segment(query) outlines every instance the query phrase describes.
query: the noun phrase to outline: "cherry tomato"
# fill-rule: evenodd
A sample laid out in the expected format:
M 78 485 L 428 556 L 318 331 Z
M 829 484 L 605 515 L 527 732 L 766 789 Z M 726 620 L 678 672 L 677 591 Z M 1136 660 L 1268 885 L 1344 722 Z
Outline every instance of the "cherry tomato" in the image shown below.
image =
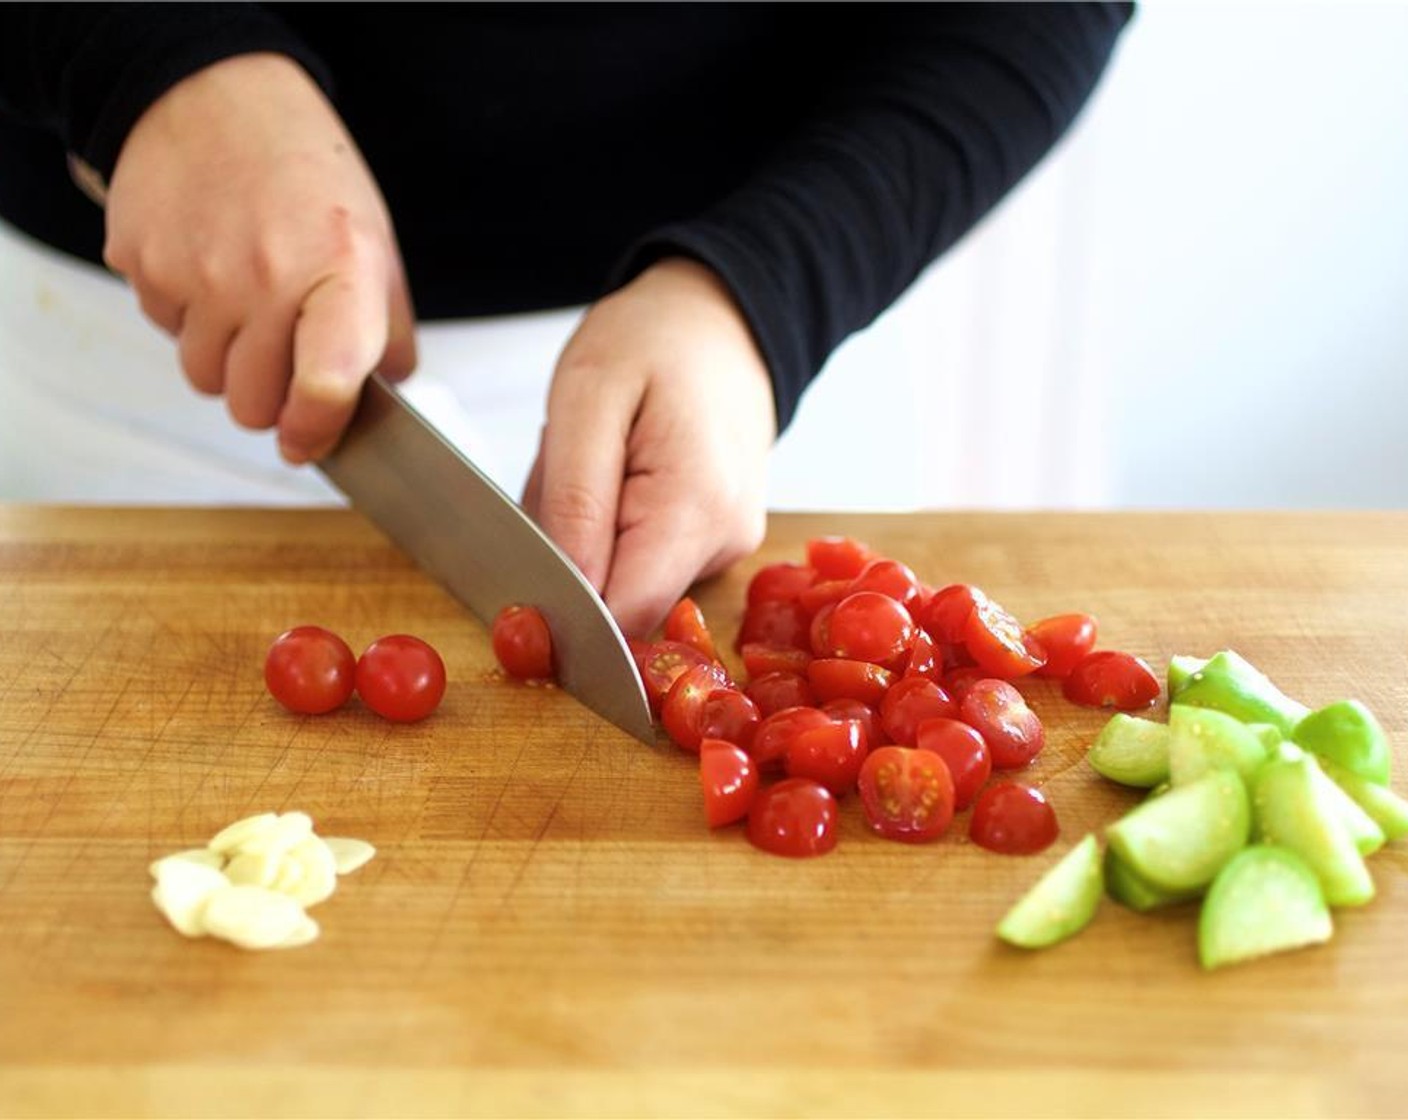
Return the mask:
M 985 598 L 974 606 L 965 631 L 964 644 L 978 664 L 992 676 L 1004 679 L 1014 679 L 1032 672 L 1044 663 L 1045 655 L 1035 643 L 1029 642 L 1018 620 L 998 604 Z
M 927 602 L 920 617 L 921 624 L 937 644 L 960 644 L 965 640 L 968 621 L 977 603 L 986 599 L 984 593 L 974 586 L 965 584 L 953 584 L 938 590 Z
M 822 702 L 838 699 L 856 699 L 873 707 L 879 705 L 895 679 L 893 673 L 869 662 L 834 658 L 818 658 L 809 663 L 807 676 L 815 694 Z
M 957 716 L 958 705 L 938 684 L 921 677 L 907 677 L 899 680 L 888 690 L 880 706 L 881 722 L 887 736 L 893 743 L 906 746 L 915 746 L 918 724 L 927 718 Z
M 718 689 L 709 693 L 704 702 L 700 723 L 701 737 L 720 739 L 730 742 L 746 750 L 751 744 L 762 717 L 754 701 L 741 691 L 731 687 Z
M 1148 707 L 1159 698 L 1161 686 L 1158 678 L 1146 662 L 1134 655 L 1115 651 L 1097 651 L 1089 654 L 1077 663 L 1065 681 L 1062 692 L 1072 703 L 1094 707 L 1111 707 L 1128 711 Z
M 987 849 L 1004 854 L 1032 854 L 1047 848 L 1059 835 L 1059 827 L 1055 812 L 1043 793 L 1031 786 L 1014 782 L 998 782 L 983 790 L 976 802 L 970 824 L 970 837 L 974 842 Z
M 956 702 L 961 704 L 962 700 L 974 684 L 981 680 L 990 679 L 984 671 L 974 666 L 963 666 L 946 670 L 940 679 L 940 684 Z
M 511 676 L 521 680 L 551 680 L 554 676 L 551 635 L 545 619 L 535 607 L 515 604 L 504 607 L 495 617 L 491 630 L 492 647 L 500 666 Z
M 756 847 L 774 854 L 796 858 L 821 855 L 833 850 L 837 841 L 837 804 L 831 793 L 822 786 L 807 779 L 788 778 L 762 791 L 755 800 L 748 816 L 747 836 Z
M 898 602 L 878 592 L 862 591 L 851 594 L 836 605 L 830 616 L 827 636 L 830 656 L 869 662 L 888 666 L 904 656 L 914 642 L 915 626 L 907 610 Z
M 1079 612 L 1044 618 L 1027 629 L 1027 634 L 1037 642 L 1046 654 L 1046 663 L 1033 672 L 1036 677 L 1064 679 L 1079 661 L 1094 648 L 1097 635 L 1097 621 L 1093 616 Z
M 925 630 L 918 629 L 903 673 L 904 677 L 922 677 L 939 683 L 943 668 L 942 651 Z
M 812 568 L 792 563 L 776 563 L 761 568 L 750 580 L 746 595 L 746 605 L 752 607 L 770 601 L 795 602 L 802 591 L 817 581 L 817 573 Z
M 810 779 L 823 785 L 837 798 L 854 788 L 868 749 L 863 728 L 858 720 L 846 720 L 803 731 L 792 740 L 785 758 L 785 770 L 789 777 Z
M 914 572 L 906 565 L 893 559 L 878 559 L 870 563 L 855 579 L 851 585 L 851 592 L 872 591 L 885 595 L 911 610 L 920 599 L 920 584 Z
M 323 714 L 342 706 L 350 697 L 354 688 L 355 658 L 345 641 L 334 633 L 318 626 L 298 626 L 276 637 L 267 653 L 264 668 L 266 686 L 273 698 L 290 711 L 301 714 Z
M 990 776 L 992 769 L 991 756 L 984 738 L 976 729 L 956 719 L 940 717 L 923 720 L 918 726 L 915 745 L 920 749 L 931 751 L 944 759 L 953 781 L 955 809 L 962 810 L 969 806 Z
M 839 698 L 822 703 L 821 710 L 834 720 L 854 720 L 860 722 L 868 749 L 872 749 L 888 742 L 875 709 L 858 700 L 847 698 Z
M 974 682 L 959 705 L 959 718 L 980 732 L 988 745 L 994 769 L 1003 770 L 1020 768 L 1029 764 L 1045 744 L 1044 727 L 1018 690 L 1006 681 L 990 679 Z
M 800 675 L 805 673 L 807 664 L 813 659 L 811 653 L 805 650 L 750 642 L 742 647 L 741 652 L 744 667 L 749 677 L 760 677 L 771 673 L 786 672 Z
M 728 684 L 725 672 L 714 662 L 689 667 L 679 675 L 666 694 L 661 709 L 661 721 L 672 740 L 685 751 L 697 751 L 700 741 L 704 736 L 705 703 L 714 692 L 724 689 Z
M 862 767 L 858 784 L 864 814 L 871 828 L 885 838 L 910 842 L 930 841 L 941 835 L 950 824 L 954 810 L 954 788 L 952 778 L 942 758 L 932 752 L 899 746 L 883 746 L 869 753 Z
M 833 606 L 850 593 L 852 580 L 828 580 L 816 583 L 799 595 L 797 602 L 809 616 L 813 616 L 824 607 Z
M 707 738 L 701 741 L 699 777 L 704 797 L 706 819 L 710 828 L 717 828 L 740 820 L 747 816 L 759 788 L 759 776 L 754 762 L 746 752 L 730 742 Z
M 748 751 L 761 768 L 782 764 L 795 737 L 804 731 L 828 725 L 833 722 L 830 716 L 816 708 L 808 707 L 795 707 L 776 712 L 762 720 L 755 733 Z
M 734 647 L 740 650 L 745 644 L 756 643 L 807 650 L 809 647 L 809 620 L 796 601 L 766 600 L 746 609 Z
M 356 690 L 368 707 L 379 715 L 396 722 L 414 722 L 429 716 L 439 705 L 446 687 L 446 671 L 442 659 L 430 645 L 418 638 L 406 635 L 390 635 L 376 640 L 366 649 L 356 663 L 355 676 Z
M 874 557 L 874 553 L 863 543 L 850 538 L 835 536 L 830 536 L 809 540 L 806 545 L 807 562 L 817 572 L 821 579 L 854 579 Z
M 658 716 L 665 696 L 678 678 L 688 669 L 701 665 L 708 665 L 712 662 L 692 646 L 677 642 L 645 642 L 632 640 L 628 644 L 642 678 L 652 714 Z
M 796 673 L 784 672 L 774 672 L 758 677 L 747 685 L 745 693 L 756 705 L 761 715 L 765 717 L 789 707 L 815 707 L 815 695 L 805 677 Z
M 685 597 L 676 603 L 667 616 L 663 626 L 663 635 L 666 640 L 681 642 L 694 648 L 710 660 L 719 660 L 715 645 L 701 610 L 691 598 Z

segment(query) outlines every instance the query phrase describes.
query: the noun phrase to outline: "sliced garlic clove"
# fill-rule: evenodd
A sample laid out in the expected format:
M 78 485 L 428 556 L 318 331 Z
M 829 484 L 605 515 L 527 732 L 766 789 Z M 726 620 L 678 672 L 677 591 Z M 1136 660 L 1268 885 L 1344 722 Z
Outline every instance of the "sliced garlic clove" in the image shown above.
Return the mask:
M 305 914 L 301 906 L 289 896 L 260 887 L 247 885 L 233 885 L 213 892 L 205 902 L 201 918 L 204 931 L 246 949 L 256 950 L 278 947 L 304 927 Z
M 334 855 L 325 842 L 316 836 L 309 836 L 290 849 L 286 858 L 297 862 L 301 868 L 301 876 L 290 892 L 291 896 L 307 907 L 324 901 L 335 892 L 337 875 Z
M 231 852 L 242 847 L 252 839 L 273 828 L 280 818 L 277 813 L 267 812 L 242 819 L 224 828 L 213 837 L 207 845 L 210 850 L 222 854 Z
M 268 884 L 269 888 L 284 894 L 293 896 L 304 877 L 304 865 L 297 859 L 292 857 L 291 853 L 285 853 L 278 863 L 278 870 L 272 883 Z
M 320 934 L 320 926 L 316 920 L 305 914 L 302 924 L 274 948 L 296 948 L 316 940 Z
M 345 875 L 357 870 L 371 860 L 376 855 L 376 848 L 371 844 L 363 840 L 345 837 L 328 837 L 323 839 L 333 856 L 337 874 Z
M 280 857 L 298 843 L 313 834 L 313 821 L 305 812 L 290 812 L 279 815 L 273 824 L 244 840 L 239 846 L 239 852 L 267 853 Z
M 193 848 L 170 854 L 152 862 L 149 866 L 149 870 L 154 878 L 158 876 L 158 868 L 165 860 L 179 860 L 211 868 L 218 871 L 223 869 L 225 860 L 222 855 L 207 848 Z
M 230 886 L 228 879 L 218 870 L 187 860 L 169 857 L 155 864 L 157 882 L 151 893 L 153 902 L 174 928 L 187 937 L 198 937 L 204 934 L 203 913 L 210 897 Z
M 283 863 L 283 857 L 265 852 L 239 851 L 229 862 L 223 871 L 232 884 L 272 887 Z

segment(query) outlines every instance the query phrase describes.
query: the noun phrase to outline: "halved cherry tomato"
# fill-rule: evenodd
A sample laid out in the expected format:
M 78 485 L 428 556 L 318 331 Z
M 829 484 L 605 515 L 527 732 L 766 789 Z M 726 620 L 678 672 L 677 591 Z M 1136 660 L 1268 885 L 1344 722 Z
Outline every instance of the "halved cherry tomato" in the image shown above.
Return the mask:
M 746 595 L 746 605 L 752 607 L 767 601 L 795 602 L 802 591 L 817 581 L 817 573 L 812 568 L 792 563 L 776 563 L 761 568 L 750 580 Z
M 696 649 L 683 643 L 662 641 L 650 642 L 631 640 L 628 644 L 641 676 L 652 714 L 658 717 L 665 696 L 678 678 L 688 669 L 701 665 L 711 665 L 711 661 Z
M 414 722 L 429 716 L 439 705 L 446 687 L 446 669 L 439 655 L 427 642 L 409 635 L 389 635 L 372 642 L 357 661 L 355 672 L 356 689 L 365 704 L 377 714 L 396 722 Z
M 734 647 L 740 650 L 744 644 L 756 643 L 802 649 L 809 649 L 809 619 L 796 601 L 767 600 L 748 607 L 745 612 Z
M 968 620 L 963 643 L 978 664 L 994 677 L 1011 680 L 1029 674 L 1045 662 L 1045 653 L 1033 642 L 1028 641 L 1019 621 L 997 603 L 986 598 L 976 604 Z
M 968 621 L 977 603 L 986 599 L 984 593 L 975 586 L 964 584 L 953 584 L 939 590 L 927 601 L 919 618 L 920 623 L 937 644 L 959 644 L 965 641 Z
M 744 750 L 729 742 L 707 738 L 701 741 L 699 776 L 704 798 L 706 819 L 710 828 L 717 828 L 740 820 L 747 816 L 759 788 L 759 775 L 753 760 Z
M 531 606 L 515 604 L 504 607 L 493 620 L 491 631 L 492 646 L 498 663 L 509 675 L 522 680 L 551 680 L 554 675 L 551 636 L 548 626 L 540 611 Z
M 828 580 L 816 583 L 801 593 L 798 598 L 798 603 L 807 614 L 813 616 L 824 607 L 836 604 L 851 592 L 852 580 Z
M 851 584 L 851 592 L 872 591 L 883 594 L 899 603 L 908 610 L 914 607 L 920 596 L 920 586 L 917 576 L 907 565 L 892 559 L 877 559 L 867 565 Z
M 741 654 L 745 669 L 751 678 L 778 672 L 804 674 L 808 663 L 813 659 L 811 653 L 805 650 L 750 642 L 742 647 Z
M 333 632 L 317 626 L 298 626 L 278 636 L 267 651 L 264 669 L 266 686 L 274 699 L 291 712 L 302 714 L 323 714 L 341 706 L 352 696 L 357 661 L 345 641 Z
M 796 858 L 821 855 L 832 850 L 837 842 L 837 804 L 831 793 L 819 784 L 806 779 L 788 778 L 764 790 L 756 798 L 748 816 L 747 836 L 756 847 L 774 854 Z
M 959 718 L 980 732 L 988 745 L 994 769 L 1003 770 L 1020 768 L 1030 763 L 1045 745 L 1044 727 L 1018 690 L 1009 683 L 994 679 L 975 681 L 959 705 Z
M 862 768 L 858 783 L 865 817 L 873 830 L 886 838 L 910 842 L 923 842 L 935 839 L 947 829 L 954 813 L 954 788 L 951 776 L 943 759 L 930 751 L 898 746 L 884 746 L 869 753 Z
M 1004 854 L 1031 854 L 1044 850 L 1059 836 L 1059 825 L 1054 811 L 1044 794 L 1029 785 L 1013 782 L 1000 782 L 986 788 L 977 798 L 970 824 L 970 837 L 974 842 L 987 849 Z
M 1089 654 L 1076 664 L 1064 683 L 1063 692 L 1067 699 L 1083 706 L 1115 708 L 1128 711 L 1148 707 L 1158 699 L 1161 688 L 1159 680 L 1147 663 L 1136 656 L 1118 651 L 1097 651 Z
M 821 710 L 834 720 L 854 720 L 860 723 L 866 739 L 867 749 L 873 749 L 888 742 L 880 723 L 879 716 L 875 709 L 859 700 L 848 698 L 839 698 L 827 701 L 821 705 Z
M 726 688 L 728 682 L 724 670 L 712 661 L 687 668 L 674 682 L 665 696 L 661 710 L 661 719 L 666 731 L 674 742 L 684 750 L 696 752 L 704 735 L 705 703 L 715 692 Z
M 939 685 L 923 677 L 907 677 L 899 680 L 888 690 L 880 706 L 881 722 L 887 736 L 893 743 L 906 746 L 915 746 L 917 729 L 922 720 L 937 717 L 955 717 L 959 706 Z
M 991 774 L 992 768 L 990 752 L 982 735 L 975 729 L 957 719 L 936 717 L 920 722 L 916 735 L 916 747 L 931 751 L 944 759 L 953 780 L 955 809 L 962 810 L 969 806 Z
M 803 731 L 791 741 L 785 760 L 785 768 L 789 777 L 812 779 L 825 787 L 838 798 L 854 788 L 867 752 L 865 734 L 859 721 L 846 720 Z
M 761 715 L 765 717 L 789 707 L 815 707 L 815 695 L 805 677 L 797 673 L 785 672 L 774 672 L 757 677 L 746 686 L 745 693 L 756 705 Z
M 663 627 L 664 640 L 678 641 L 691 646 L 711 660 L 719 660 L 715 645 L 701 610 L 691 598 L 685 597 L 678 601 L 666 617 Z
M 1092 615 L 1079 613 L 1069 613 L 1043 619 L 1028 628 L 1027 634 L 1037 642 L 1046 653 L 1046 663 L 1033 672 L 1035 676 L 1043 678 L 1065 678 L 1079 661 L 1094 648 L 1097 636 L 1097 621 Z
M 817 698 L 823 702 L 843 698 L 859 700 L 873 707 L 878 706 L 895 680 L 894 674 L 879 666 L 865 661 L 831 658 L 816 658 L 808 665 L 807 676 Z
M 990 679 L 984 671 L 975 666 L 964 666 L 946 670 L 940 679 L 940 684 L 956 702 L 960 703 L 974 684 L 981 680 Z
M 751 744 L 762 717 L 757 706 L 751 698 L 735 688 L 722 688 L 710 692 L 705 700 L 700 721 L 701 737 L 720 739 L 730 742 L 746 750 Z
M 833 722 L 830 716 L 814 707 L 795 707 L 776 712 L 761 720 L 748 751 L 761 768 L 782 764 L 795 737 L 805 731 L 827 725 Z
M 829 646 L 828 653 L 834 657 L 864 661 L 889 666 L 903 658 L 913 644 L 915 632 L 913 620 L 903 606 L 886 595 L 876 592 L 862 591 L 851 594 L 836 605 L 830 617 L 828 630 Z
M 835 609 L 835 604 L 825 604 L 812 617 L 809 627 L 808 645 L 812 653 L 818 657 L 831 657 L 830 621 Z
M 866 565 L 874 558 L 874 554 L 868 546 L 854 539 L 837 536 L 829 536 L 809 540 L 806 544 L 807 561 L 822 579 L 852 579 L 859 575 Z
M 918 629 L 903 672 L 904 677 L 922 677 L 939 683 L 943 668 L 942 652 L 925 630 Z

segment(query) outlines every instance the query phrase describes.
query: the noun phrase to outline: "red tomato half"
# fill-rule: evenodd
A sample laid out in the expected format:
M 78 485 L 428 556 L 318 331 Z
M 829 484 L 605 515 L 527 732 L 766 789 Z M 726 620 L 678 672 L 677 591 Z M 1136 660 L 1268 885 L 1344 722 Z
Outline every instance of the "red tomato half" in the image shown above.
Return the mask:
M 749 608 L 768 601 L 795 602 L 802 591 L 817 581 L 817 574 L 812 568 L 790 563 L 778 563 L 763 567 L 751 578 L 746 595 L 746 603 Z
M 960 703 L 974 684 L 981 680 L 990 679 L 984 671 L 974 666 L 965 666 L 946 670 L 940 679 L 940 684 L 956 702 Z
M 735 643 L 735 649 L 741 649 L 745 644 L 756 643 L 807 650 L 809 647 L 809 619 L 796 601 L 767 600 L 747 607 Z
M 1047 848 L 1059 835 L 1059 826 L 1054 810 L 1047 799 L 1039 790 L 1021 783 L 1000 782 L 986 788 L 977 799 L 970 824 L 970 837 L 974 842 L 987 849 L 1004 854 L 1032 854 Z
M 812 707 L 795 707 L 776 712 L 762 720 L 755 733 L 749 751 L 761 769 L 783 763 L 793 740 L 804 731 L 828 725 L 834 721 L 827 714 Z
M 839 698 L 822 703 L 821 710 L 834 720 L 855 720 L 861 724 L 868 749 L 873 749 L 887 742 L 878 714 L 873 708 L 858 700 L 847 698 Z
M 850 538 L 835 536 L 830 536 L 809 540 L 806 545 L 807 563 L 825 580 L 854 579 L 874 557 L 874 553 L 863 543 Z
M 818 699 L 824 702 L 837 699 L 855 699 L 874 707 L 880 704 L 894 680 L 894 675 L 885 669 L 868 662 L 833 658 L 817 658 L 808 665 L 808 679 Z
M 762 850 L 787 857 L 800 858 L 825 854 L 835 847 L 837 840 L 837 804 L 831 793 L 822 786 L 807 779 L 788 778 L 762 791 L 756 798 L 748 816 L 747 834 L 750 842 Z
M 628 644 L 642 678 L 652 714 L 658 716 L 665 696 L 678 678 L 688 669 L 701 665 L 708 665 L 712 662 L 692 646 L 677 642 L 645 642 L 632 640 Z
M 885 838 L 910 842 L 930 841 L 941 835 L 950 824 L 954 810 L 954 788 L 951 776 L 943 759 L 929 751 L 897 746 L 885 746 L 871 752 L 865 760 L 858 783 L 864 814 L 872 829 Z
M 759 788 L 759 776 L 753 761 L 746 752 L 732 743 L 713 739 L 703 739 L 700 745 L 700 763 L 699 776 L 704 798 L 706 819 L 710 828 L 717 828 L 740 820 L 747 816 Z
M 701 610 L 691 598 L 683 597 L 672 609 L 667 616 L 662 630 L 665 640 L 681 642 L 694 648 L 711 660 L 719 660 L 715 645 Z
M 976 604 L 969 618 L 964 637 L 964 644 L 979 666 L 995 677 L 1011 680 L 1029 674 L 1044 663 L 1045 655 L 1035 643 L 1028 641 L 1019 621 L 997 603 L 987 598 Z
M 756 705 L 761 715 L 765 717 L 790 707 L 815 707 L 815 695 L 805 677 L 796 673 L 776 672 L 763 675 L 751 681 L 745 688 L 745 693 Z
M 355 680 L 357 692 L 370 709 L 387 719 L 399 722 L 414 722 L 429 716 L 439 705 L 446 687 L 446 671 L 442 659 L 430 645 L 420 639 L 405 635 L 391 635 L 375 640 L 363 653 L 356 665 Z
M 554 676 L 551 635 L 547 623 L 536 607 L 515 604 L 504 607 L 495 617 L 491 630 L 492 647 L 500 666 L 511 676 L 521 680 L 551 680 Z
M 902 658 L 913 644 L 915 632 L 913 620 L 902 605 L 884 594 L 861 590 L 850 595 L 837 604 L 830 616 L 828 635 L 830 656 L 869 662 L 889 666 Z
M 840 797 L 854 788 L 867 753 L 865 734 L 859 721 L 846 720 L 803 731 L 792 740 L 785 759 L 785 768 L 789 777 L 811 779 L 826 787 L 833 795 Z
M 1046 663 L 1034 672 L 1035 677 L 1065 679 L 1080 660 L 1094 648 L 1097 636 L 1097 621 L 1092 615 L 1077 613 L 1071 613 L 1046 618 L 1031 626 L 1027 632 L 1046 652 Z
M 980 732 L 988 745 L 994 770 L 1019 769 L 1029 764 L 1045 744 L 1044 727 L 1018 690 L 1007 682 L 991 679 L 975 682 L 959 705 L 959 718 Z
M 850 593 L 852 580 L 828 580 L 816 583 L 799 595 L 798 603 L 809 616 L 813 616 L 824 607 L 833 606 Z
M 810 652 L 793 648 L 767 645 L 763 643 L 747 643 L 740 651 L 746 672 L 751 677 L 759 677 L 773 673 L 784 672 L 796 674 L 805 674 L 807 665 L 812 659 Z
M 958 706 L 940 686 L 923 677 L 907 677 L 899 680 L 888 690 L 881 704 L 880 711 L 882 725 L 887 736 L 893 743 L 908 746 L 915 746 L 918 725 L 924 720 L 937 717 L 956 717 Z
M 904 677 L 922 677 L 939 683 L 944 667 L 942 650 L 923 629 L 918 629 L 903 673 Z
M 672 740 L 685 751 L 697 751 L 704 732 L 706 702 L 715 692 L 726 689 L 727 679 L 723 669 L 714 663 L 709 662 L 688 668 L 679 675 L 666 694 L 661 709 L 661 721 Z M 712 735 L 718 739 L 726 736 Z
M 277 637 L 267 652 L 264 668 L 266 686 L 273 698 L 290 711 L 301 714 L 323 714 L 342 706 L 350 697 L 354 688 L 355 657 L 344 640 L 332 632 L 317 626 L 298 626 Z
M 977 730 L 957 719 L 938 717 L 922 721 L 917 728 L 916 747 L 931 751 L 944 759 L 953 780 L 956 810 L 967 809 L 992 773 L 991 756 L 985 740 Z
M 1074 703 L 1094 707 L 1111 707 L 1128 711 L 1148 707 L 1158 699 L 1161 688 L 1159 680 L 1147 663 L 1132 654 L 1114 651 L 1098 651 L 1089 654 L 1075 665 L 1063 686 L 1064 695 Z
M 919 621 L 937 644 L 959 644 L 965 640 L 969 619 L 977 603 L 986 599 L 984 593 L 974 586 L 965 584 L 953 584 L 938 590 L 926 603 Z
M 746 750 L 751 744 L 762 717 L 754 701 L 745 694 L 734 688 L 721 688 L 710 692 L 704 702 L 700 723 L 701 738 L 713 738 L 730 742 Z
M 851 585 L 852 592 L 873 591 L 885 595 L 910 610 L 917 604 L 920 598 L 920 584 L 914 572 L 906 565 L 893 559 L 880 559 L 870 562 Z

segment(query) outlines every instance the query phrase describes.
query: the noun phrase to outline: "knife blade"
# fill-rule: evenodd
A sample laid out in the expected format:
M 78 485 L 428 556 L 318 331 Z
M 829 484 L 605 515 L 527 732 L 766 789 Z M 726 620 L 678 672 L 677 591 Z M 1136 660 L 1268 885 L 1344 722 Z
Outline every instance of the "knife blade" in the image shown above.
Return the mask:
M 656 740 L 644 689 L 626 641 L 599 595 L 574 564 L 513 501 L 380 376 L 373 376 L 366 384 L 352 420 L 336 450 L 318 463 L 323 473 L 364 514 L 488 627 L 499 610 L 513 603 L 533 604 L 543 613 L 551 632 L 558 683 L 586 706 L 641 741 L 653 744 Z

